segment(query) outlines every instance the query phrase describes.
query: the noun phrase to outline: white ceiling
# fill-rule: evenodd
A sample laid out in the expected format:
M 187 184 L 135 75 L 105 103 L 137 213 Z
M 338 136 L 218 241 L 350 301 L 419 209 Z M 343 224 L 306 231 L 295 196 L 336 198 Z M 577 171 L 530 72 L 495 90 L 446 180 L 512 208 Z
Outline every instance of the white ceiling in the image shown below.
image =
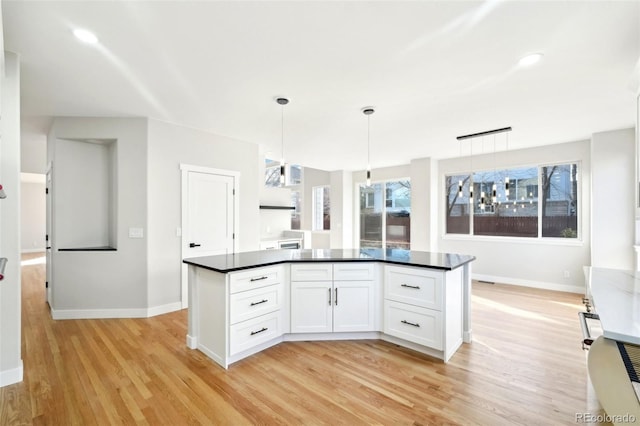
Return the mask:
M 591 133 L 633 126 L 640 57 L 640 2 L 524 1 L 457 2 L 452 1 L 328 2 L 292 1 L 286 2 L 82 1 L 70 2 L 2 1 L 5 49 L 22 55 L 22 117 L 59 116 L 146 116 L 260 144 L 280 158 L 280 107 L 274 97 L 285 96 L 292 100 L 284 109 L 285 158 L 289 161 L 325 170 L 358 170 L 366 167 L 367 121 L 360 108 L 373 105 L 377 112 L 371 116 L 371 162 L 374 167 L 403 164 L 414 158 L 459 156 L 461 147 L 454 137 L 511 125 L 510 149 L 586 139 Z M 79 42 L 70 32 L 78 26 L 95 32 L 100 44 L 92 46 Z M 544 52 L 543 61 L 529 68 L 517 67 L 518 59 L 529 52 Z

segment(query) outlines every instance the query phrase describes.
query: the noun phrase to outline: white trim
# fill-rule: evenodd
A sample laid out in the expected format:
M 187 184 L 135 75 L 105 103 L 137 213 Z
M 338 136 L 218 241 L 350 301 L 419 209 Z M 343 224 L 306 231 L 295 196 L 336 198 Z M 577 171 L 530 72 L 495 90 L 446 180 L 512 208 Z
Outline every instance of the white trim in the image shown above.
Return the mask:
M 181 310 L 182 308 L 182 302 L 175 302 L 173 303 L 167 304 L 151 307 L 147 309 L 147 317 L 151 317 L 160 315 Z
M 181 305 L 182 309 L 188 308 L 188 266 L 182 262 L 186 255 L 185 250 L 188 243 L 186 238 L 187 220 L 187 210 L 188 202 L 187 198 L 188 190 L 188 172 L 194 172 L 232 177 L 234 194 L 233 198 L 234 208 L 234 237 L 232 252 L 235 253 L 238 251 L 238 242 L 240 237 L 239 222 L 240 222 L 239 215 L 239 184 L 241 173 L 236 171 L 199 166 L 180 163 L 181 177 L 181 259 Z
M 513 278 L 509 278 L 480 274 L 472 274 L 473 280 L 486 281 L 502 284 L 520 286 L 540 289 L 581 294 L 585 294 L 585 286 L 579 286 L 545 282 Z
M 116 309 L 73 309 L 67 310 L 51 309 L 52 319 L 56 320 L 75 319 L 100 319 L 123 318 L 147 318 L 181 310 L 182 306 L 182 302 L 175 302 L 173 303 L 146 308 Z
M 52 319 L 56 320 L 73 319 L 100 319 L 123 318 L 147 318 L 147 309 L 143 308 L 134 309 L 73 309 L 69 310 L 51 309 Z
M 19 362 L 19 366 L 8 370 L 0 371 L 0 387 L 7 386 L 13 384 L 18 383 L 23 381 L 23 362 L 21 359 Z
M 444 240 L 478 242 L 496 242 L 513 243 L 537 245 L 568 246 L 573 246 L 580 247 L 585 245 L 584 240 L 577 238 L 531 237 L 519 237 L 497 236 L 482 235 L 460 234 L 443 234 L 440 239 Z
M 46 249 L 45 247 L 40 247 L 42 248 L 23 249 L 22 248 L 21 253 L 45 253 Z

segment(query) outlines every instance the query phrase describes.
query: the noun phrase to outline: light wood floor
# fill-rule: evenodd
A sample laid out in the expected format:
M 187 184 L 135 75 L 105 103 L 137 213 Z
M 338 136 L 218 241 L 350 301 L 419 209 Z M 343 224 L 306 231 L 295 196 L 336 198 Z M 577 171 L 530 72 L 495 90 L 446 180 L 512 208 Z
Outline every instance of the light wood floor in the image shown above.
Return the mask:
M 585 353 L 580 348 L 581 335 L 576 312 L 582 309 L 580 295 L 543 291 L 509 286 L 474 283 L 472 299 L 474 342 L 463 346 L 447 364 L 382 341 L 286 342 L 237 363 L 226 372 L 199 352 L 185 347 L 186 310 L 147 319 L 87 320 L 51 320 L 44 294 L 44 264 L 23 266 L 23 296 L 22 313 L 24 382 L 0 388 L 0 424 L 79 424 L 171 424 L 352 424 L 434 424 L 529 425 L 576 424 L 576 413 L 602 414 L 587 382 Z M 26 255 L 32 262 L 41 255 Z

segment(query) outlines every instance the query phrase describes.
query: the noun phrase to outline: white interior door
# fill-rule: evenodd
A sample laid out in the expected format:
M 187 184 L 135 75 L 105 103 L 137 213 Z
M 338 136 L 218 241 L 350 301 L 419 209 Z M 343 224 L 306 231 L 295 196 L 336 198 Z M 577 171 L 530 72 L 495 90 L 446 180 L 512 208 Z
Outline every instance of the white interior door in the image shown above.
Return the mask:
M 235 243 L 237 234 L 238 216 L 236 185 L 240 175 L 236 172 L 182 165 L 182 256 L 184 258 L 234 253 L 236 249 Z M 188 307 L 188 297 L 187 266 L 183 264 L 182 283 L 182 307 Z
M 53 284 L 52 279 L 52 240 L 53 236 L 52 229 L 52 202 L 53 204 L 52 195 L 53 188 L 52 181 L 52 167 L 50 165 L 47 171 L 46 178 L 46 242 L 45 240 L 46 248 L 46 297 L 49 305 L 51 308 L 53 303 L 52 296 L 52 288 Z
M 234 177 L 222 175 L 196 172 L 188 172 L 188 204 L 186 238 L 186 257 L 191 257 L 234 253 Z

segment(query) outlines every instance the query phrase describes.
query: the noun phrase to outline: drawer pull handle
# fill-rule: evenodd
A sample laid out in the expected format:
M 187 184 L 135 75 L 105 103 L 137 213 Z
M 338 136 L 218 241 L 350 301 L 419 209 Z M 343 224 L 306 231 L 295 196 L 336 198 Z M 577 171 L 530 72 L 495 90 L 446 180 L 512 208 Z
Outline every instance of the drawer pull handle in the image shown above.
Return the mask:
M 268 300 L 266 299 L 264 299 L 258 302 L 251 302 L 250 306 L 253 306 L 268 302 Z
M 412 323 L 405 320 L 402 320 L 401 323 L 402 323 L 416 327 L 420 327 L 419 323 Z
M 401 288 L 402 287 L 408 288 L 415 289 L 419 290 L 420 288 L 420 286 L 414 286 L 406 284 L 401 284 Z
M 250 334 L 251 336 L 252 334 L 252 336 L 263 332 L 268 330 L 268 328 L 264 327 L 260 330 L 256 331 L 252 331 Z
M 263 276 L 261 277 L 255 278 L 251 278 L 250 281 L 252 282 L 257 281 L 264 280 L 268 278 L 267 276 Z

